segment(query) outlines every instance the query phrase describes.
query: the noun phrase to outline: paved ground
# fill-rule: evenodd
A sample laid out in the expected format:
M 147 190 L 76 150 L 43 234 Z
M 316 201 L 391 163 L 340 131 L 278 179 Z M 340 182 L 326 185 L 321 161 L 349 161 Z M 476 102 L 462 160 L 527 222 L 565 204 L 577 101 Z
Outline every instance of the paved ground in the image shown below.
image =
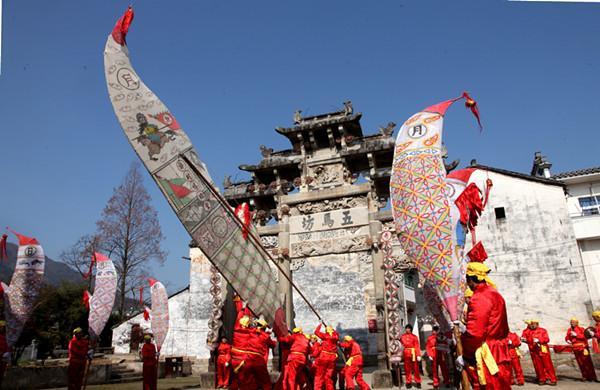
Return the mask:
M 158 389 L 164 390 L 198 389 L 199 380 L 194 377 L 187 377 L 185 378 L 179 378 L 161 379 L 158 383 Z M 558 389 L 585 390 L 600 389 L 600 383 L 585 383 L 569 376 L 559 376 L 559 384 L 555 387 L 545 386 L 544 389 Z M 128 384 L 108 385 L 100 385 L 86 386 L 90 390 L 108 390 L 112 389 L 119 390 L 138 390 L 142 388 L 141 382 L 133 382 Z M 530 389 L 540 389 L 539 385 L 527 382 L 525 386 L 514 386 L 513 389 L 517 390 L 521 389 L 525 390 Z M 422 389 L 433 389 L 431 382 L 428 380 L 423 383 Z M 365 379 L 370 383 L 370 375 L 366 374 Z M 529 382 L 533 382 L 533 378 L 526 378 Z M 399 388 L 395 387 L 394 390 Z

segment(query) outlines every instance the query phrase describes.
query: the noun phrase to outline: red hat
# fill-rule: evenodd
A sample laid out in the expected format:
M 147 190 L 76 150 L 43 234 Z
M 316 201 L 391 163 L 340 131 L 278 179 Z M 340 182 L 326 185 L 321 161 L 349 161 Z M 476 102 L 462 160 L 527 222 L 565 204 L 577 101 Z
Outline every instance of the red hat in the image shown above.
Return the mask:
M 103 254 L 98 252 L 94 252 L 94 257 L 95 261 L 99 262 L 104 261 L 108 261 L 110 260 L 107 256 Z
M 31 238 L 18 233 L 10 228 L 7 227 L 7 229 L 17 236 L 19 240 L 19 244 L 20 246 L 29 245 L 39 245 L 39 243 L 35 238 Z
M 152 278 L 148 278 L 148 281 L 151 287 L 158 282 L 156 279 Z
M 479 241 L 476 245 L 472 247 L 472 248 L 467 254 L 471 262 L 478 262 L 483 263 L 488 257 L 488 256 L 485 250 L 481 241 Z

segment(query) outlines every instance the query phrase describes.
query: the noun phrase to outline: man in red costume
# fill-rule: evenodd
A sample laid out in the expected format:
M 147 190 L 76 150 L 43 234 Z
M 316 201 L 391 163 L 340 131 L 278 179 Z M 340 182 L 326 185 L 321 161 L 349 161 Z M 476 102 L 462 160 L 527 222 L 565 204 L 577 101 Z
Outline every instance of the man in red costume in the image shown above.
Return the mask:
M 511 360 L 511 365 L 512 369 L 511 374 L 511 384 L 515 384 L 515 377 L 516 379 L 516 383 L 519 387 L 524 385 L 524 379 L 523 372 L 520 361 L 521 355 L 519 348 L 521 344 L 521 340 L 517 334 L 513 332 L 510 332 L 507 339 L 508 341 L 509 353 Z
M 420 368 L 421 354 L 418 337 L 412 333 L 413 327 L 409 323 L 405 327 L 405 333 L 400 338 L 400 342 L 403 347 L 403 357 L 406 379 L 406 388 L 412 388 L 412 376 L 414 376 L 414 381 L 417 388 L 421 388 Z
M 347 389 L 355 389 L 354 381 L 355 379 L 361 390 L 370 390 L 370 388 L 363 378 L 363 358 L 360 346 L 351 336 L 347 335 L 340 344 L 340 347 L 344 349 L 347 357 L 346 364 L 344 369 L 345 387 Z
M 539 320 L 535 319 L 527 320 L 528 328 L 522 332 L 522 340 L 528 344 L 530 354 L 536 373 L 539 385 L 547 383 L 555 387 L 557 381 L 553 364 L 548 345 L 549 339 L 548 332 L 543 328 L 539 327 Z
M 83 330 L 79 327 L 73 330 L 73 337 L 70 341 L 68 347 L 69 364 L 68 369 L 68 390 L 80 390 L 83 384 L 86 366 L 93 356 L 93 350 L 89 348 L 89 340 L 83 334 Z
M 439 327 L 434 324 L 432 333 L 428 338 L 426 342 L 426 351 L 431 363 L 433 378 L 433 387 L 438 389 L 440 383 L 438 370 L 441 369 L 444 383 L 444 386 L 449 386 L 450 382 L 447 359 L 449 351 L 448 339 L 444 335 L 439 332 Z
M 463 368 L 465 360 L 472 365 L 476 365 L 479 384 L 487 389 L 500 390 L 510 389 L 510 357 L 508 349 L 507 338 L 509 331 L 505 302 L 488 276 L 490 270 L 482 261 L 486 259 L 470 259 L 479 261 L 472 261 L 467 264 L 466 278 L 469 288 L 474 292 L 468 305 L 466 329 L 461 338 L 463 347 L 463 355 L 457 359 L 457 365 Z
M 303 334 L 302 329 L 297 327 L 292 330 L 292 334 L 278 338 L 279 343 L 286 343 L 290 345 L 290 351 L 287 360 L 284 372 L 283 390 L 296 390 L 297 385 L 306 382 L 306 377 L 307 357 L 310 351 L 309 338 Z
M 225 389 L 229 387 L 231 357 L 231 346 L 228 342 L 227 338 L 223 337 L 220 343 L 217 351 L 218 355 L 216 364 L 217 368 L 217 389 Z
M 6 321 L 0 321 L 0 388 L 2 388 L 2 383 L 4 376 L 7 364 L 9 363 L 11 358 L 10 349 L 7 343 L 6 336 Z
M 263 345 L 264 341 L 259 331 L 250 327 L 251 319 L 247 316 L 242 316 L 234 327 L 233 344 L 231 349 L 232 365 L 235 376 L 231 388 L 234 389 L 250 389 L 257 385 L 259 389 L 270 390 L 272 386 L 264 357 L 265 354 Z
M 566 342 L 572 345 L 573 351 L 584 381 L 597 381 L 597 377 L 595 371 L 591 357 L 588 344 L 587 339 L 584 333 L 585 329 L 579 326 L 579 321 L 575 318 L 570 319 L 570 327 L 567 331 L 565 338 Z
M 309 365 L 309 376 L 312 381 L 313 386 L 312 387 L 313 390 L 317 388 L 315 384 L 317 379 L 317 362 L 322 352 L 322 346 L 320 340 L 315 334 L 310 336 L 310 354 Z
M 152 337 L 149 333 L 144 336 L 144 343 L 140 353 L 143 364 L 143 390 L 157 390 L 158 368 L 158 356 L 156 347 L 154 343 L 152 343 Z
M 600 348 L 599 344 L 600 336 L 600 310 L 599 310 L 592 312 L 592 316 L 595 322 L 595 326 L 593 327 L 592 336 L 593 352 L 596 353 L 600 353 Z
M 314 390 L 322 390 L 324 385 L 326 390 L 334 390 L 333 377 L 335 373 L 335 365 L 338 358 L 337 349 L 337 344 L 339 340 L 339 334 L 330 326 L 326 326 L 325 332 L 321 332 L 321 324 L 319 324 L 315 330 L 315 335 L 322 340 L 321 347 L 321 351 L 315 362 L 315 366 L 316 370 L 314 384 Z

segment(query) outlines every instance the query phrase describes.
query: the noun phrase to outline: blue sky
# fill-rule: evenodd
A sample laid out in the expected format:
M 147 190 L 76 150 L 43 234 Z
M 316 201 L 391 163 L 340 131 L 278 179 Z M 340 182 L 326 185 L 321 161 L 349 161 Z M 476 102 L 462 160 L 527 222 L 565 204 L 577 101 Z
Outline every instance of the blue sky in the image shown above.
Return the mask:
M 291 125 L 293 111 L 301 108 L 307 115 L 339 109 L 345 99 L 352 99 L 355 109 L 363 113 L 362 128 L 368 134 L 390 121 L 401 123 L 417 110 L 468 91 L 478 100 L 485 129 L 480 136 L 472 117 L 458 105 L 447 115 L 445 137 L 451 158 L 460 158 L 465 165 L 475 157 L 480 163 L 525 172 L 530 170 L 534 152 L 540 150 L 554 163 L 554 172 L 600 165 L 596 116 L 600 103 L 600 4 L 526 3 L 495 0 L 453 1 L 278 1 L 146 0 L 133 2 L 136 15 L 128 40 L 133 62 L 139 74 L 176 115 L 219 185 L 226 174 L 246 178 L 237 168 L 240 164 L 260 161 L 259 144 L 282 150 L 290 145 L 272 129 Z M 0 78 L 0 114 L 2 126 L 0 145 L 0 226 L 6 225 L 39 238 L 49 255 L 54 258 L 82 234 L 92 232 L 103 207 L 136 156 L 123 135 L 107 97 L 103 69 L 103 48 L 107 35 L 129 1 L 20 0 L 3 2 L 2 71 Z M 166 264 L 152 269 L 159 278 L 170 283 L 171 290 L 187 285 L 188 263 L 180 258 L 187 254 L 188 236 L 147 174 L 146 180 L 165 235 L 164 248 L 170 252 Z

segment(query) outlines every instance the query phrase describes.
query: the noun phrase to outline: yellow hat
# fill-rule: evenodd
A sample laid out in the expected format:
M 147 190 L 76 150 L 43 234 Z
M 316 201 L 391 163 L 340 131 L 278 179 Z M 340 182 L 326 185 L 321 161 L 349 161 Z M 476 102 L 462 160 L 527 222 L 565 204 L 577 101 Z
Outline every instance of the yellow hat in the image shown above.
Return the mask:
M 573 322 L 579 323 L 579 320 L 575 317 L 573 317 L 569 320 Z
M 467 266 L 466 274 L 469 276 L 476 276 L 479 281 L 484 281 L 492 287 L 497 288 L 494 282 L 488 277 L 488 273 L 492 270 L 488 266 L 483 263 L 479 262 L 469 262 Z
M 302 328 L 298 327 L 294 327 L 296 328 L 293 328 L 292 333 L 296 334 L 301 333 L 302 333 Z
M 81 327 L 78 327 L 74 329 L 73 332 L 74 336 L 76 334 L 82 333 L 83 331 Z
M 529 323 L 534 323 L 539 324 L 540 322 L 540 320 L 538 319 L 531 319 L 530 318 Z
M 245 315 L 241 319 L 240 317 L 239 324 L 243 327 L 248 327 L 250 323 L 250 317 Z
M 2 320 L 0 320 L 0 327 L 5 327 L 6 325 L 6 321 Z
M 525 321 L 523 322 L 529 325 L 531 322 L 531 320 L 530 319 L 526 319 L 522 321 Z
M 268 324 L 267 321 L 261 318 L 256 321 L 260 328 L 261 327 L 267 327 Z
M 152 339 L 151 335 L 147 334 L 145 335 L 144 336 L 144 340 L 150 340 Z
M 353 340 L 352 336 L 348 335 L 344 336 L 343 340 L 346 341 L 351 341 Z
M 326 326 L 326 333 L 330 335 L 331 336 L 333 334 L 334 330 L 331 326 Z
M 595 319 L 600 319 L 600 310 L 599 310 L 592 312 L 592 317 Z
M 314 341 L 318 341 L 319 337 L 314 334 L 311 334 L 310 337 L 311 340 Z
M 464 293 L 464 297 L 467 298 L 468 298 L 472 297 L 474 293 L 473 292 L 470 288 L 467 287 Z

